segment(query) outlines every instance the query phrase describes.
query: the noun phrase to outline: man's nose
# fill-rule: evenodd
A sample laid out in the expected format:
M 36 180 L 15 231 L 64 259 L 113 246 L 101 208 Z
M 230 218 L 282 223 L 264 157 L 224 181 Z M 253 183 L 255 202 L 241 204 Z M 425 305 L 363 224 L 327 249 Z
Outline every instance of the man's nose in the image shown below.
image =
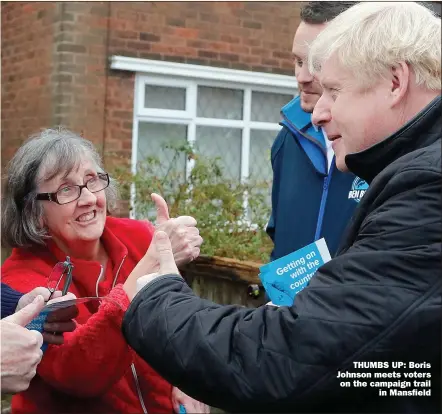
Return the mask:
M 313 78 L 312 74 L 308 71 L 308 67 L 307 62 L 303 62 L 303 63 L 302 67 L 299 68 L 296 75 L 296 78 L 299 83 L 308 83 L 312 82 L 314 78 Z
M 312 122 L 314 125 L 321 126 L 331 121 L 331 114 L 330 109 L 326 103 L 326 100 L 323 95 L 321 97 L 316 104 L 313 111 L 312 116 Z

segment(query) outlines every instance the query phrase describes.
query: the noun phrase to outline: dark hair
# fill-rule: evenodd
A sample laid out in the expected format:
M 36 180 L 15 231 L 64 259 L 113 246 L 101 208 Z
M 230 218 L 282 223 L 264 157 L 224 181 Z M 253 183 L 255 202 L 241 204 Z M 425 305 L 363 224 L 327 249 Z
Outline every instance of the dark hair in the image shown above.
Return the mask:
M 437 17 L 441 18 L 442 6 L 440 2 L 438 1 L 422 1 L 418 3 L 424 6 L 433 12 Z
M 351 7 L 360 2 L 334 1 L 312 1 L 303 6 L 301 10 L 300 15 L 302 21 L 308 24 L 321 24 L 326 23 L 332 20 L 340 14 Z
M 302 21 L 308 24 L 321 24 L 326 23 L 332 20 L 340 14 L 359 2 L 343 1 L 311 1 L 304 5 L 301 10 L 300 15 Z M 442 7 L 440 2 L 436 1 L 421 1 L 417 2 L 429 9 L 441 19 L 441 13 Z

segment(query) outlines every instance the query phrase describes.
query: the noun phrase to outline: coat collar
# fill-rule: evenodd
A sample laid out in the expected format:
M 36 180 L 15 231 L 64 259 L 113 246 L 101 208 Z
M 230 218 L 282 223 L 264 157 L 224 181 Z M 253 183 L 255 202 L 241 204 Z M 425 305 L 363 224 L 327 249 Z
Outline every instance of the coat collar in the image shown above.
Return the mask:
M 285 118 L 289 119 L 291 122 L 297 129 L 302 130 L 308 129 L 311 125 L 311 114 L 306 112 L 301 108 L 300 101 L 300 97 L 298 96 L 281 108 L 281 115 Z
M 442 119 L 441 114 L 442 107 L 441 100 L 441 95 L 435 99 L 411 120 L 390 136 L 382 141 L 363 151 L 357 153 L 349 154 L 345 157 L 346 164 L 351 172 L 360 177 L 369 183 L 384 169 L 390 164 L 399 158 L 413 151 L 430 145 L 441 137 L 441 123 Z
M 89 295 L 96 290 L 97 277 L 103 280 L 100 276 L 104 275 L 102 267 L 99 262 L 86 260 L 74 257 L 69 257 L 74 266 L 73 273 L 73 283 L 78 286 L 79 284 Z M 106 219 L 106 224 L 102 235 L 101 240 L 109 257 L 108 265 L 114 268 L 111 274 L 115 275 L 119 266 L 123 263 L 123 260 L 128 253 L 128 251 L 126 247 L 110 229 Z M 49 250 L 54 257 L 56 261 L 64 261 L 66 258 L 66 253 L 59 248 L 54 241 L 50 239 L 46 243 Z
M 108 255 L 112 260 L 119 263 L 128 252 L 126 246 L 122 243 L 120 241 L 106 225 L 105 226 L 101 238 L 101 240 Z M 64 261 L 66 258 L 66 253 L 61 250 L 51 238 L 47 242 L 47 247 L 56 258 L 59 261 Z M 79 259 L 81 258 L 71 257 L 72 262 L 82 266 L 89 264 L 94 263 L 99 265 L 99 263 L 94 261 Z

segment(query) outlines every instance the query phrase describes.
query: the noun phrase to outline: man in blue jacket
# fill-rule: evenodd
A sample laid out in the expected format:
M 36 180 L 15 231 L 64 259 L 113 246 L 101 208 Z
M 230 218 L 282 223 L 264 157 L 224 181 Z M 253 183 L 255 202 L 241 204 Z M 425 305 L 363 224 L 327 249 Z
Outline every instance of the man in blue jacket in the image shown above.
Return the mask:
M 277 259 L 301 248 L 324 236 L 332 257 L 336 252 L 343 232 L 356 206 L 368 187 L 366 182 L 349 173 L 343 173 L 336 169 L 333 151 L 330 143 L 322 130 L 314 128 L 311 121 L 311 114 L 322 93 L 321 86 L 308 71 L 307 58 L 309 45 L 326 26 L 329 22 L 356 2 L 311 2 L 301 9 L 301 22 L 295 34 L 292 51 L 295 65 L 295 74 L 301 94 L 281 109 L 283 127 L 271 148 L 271 161 L 274 175 L 272 193 L 272 213 L 266 230 L 274 243 L 271 260 Z

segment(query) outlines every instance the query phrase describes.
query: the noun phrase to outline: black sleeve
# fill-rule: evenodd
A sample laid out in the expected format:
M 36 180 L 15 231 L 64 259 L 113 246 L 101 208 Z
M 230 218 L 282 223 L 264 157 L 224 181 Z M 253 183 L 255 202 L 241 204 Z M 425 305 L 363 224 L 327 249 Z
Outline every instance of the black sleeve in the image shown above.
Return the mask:
M 156 370 L 169 381 L 187 393 L 212 405 L 238 411 L 293 411 L 293 407 L 313 405 L 318 400 L 338 397 L 347 390 L 338 387 L 337 369 L 351 369 L 353 361 L 391 359 L 391 350 L 402 346 L 405 352 L 413 352 L 413 340 L 424 333 L 418 332 L 419 326 L 430 327 L 432 318 L 441 313 L 441 302 L 433 299 L 441 290 L 440 266 L 441 248 L 440 174 L 431 178 L 418 171 L 412 171 L 414 179 L 399 174 L 394 180 L 399 186 L 391 188 L 385 201 L 366 218 L 353 245 L 344 253 L 321 267 L 304 290 L 299 293 L 294 306 L 277 308 L 268 306 L 252 309 L 235 306 L 220 306 L 196 296 L 180 277 L 171 275 L 160 277 L 144 288 L 134 299 L 124 319 L 123 332 L 130 345 Z M 410 323 L 417 309 L 423 309 L 419 323 Z M 423 198 L 417 210 L 409 207 Z M 424 309 L 427 303 L 434 308 L 429 312 Z M 441 342 L 433 338 L 436 348 Z M 404 187 L 401 182 L 411 184 Z

